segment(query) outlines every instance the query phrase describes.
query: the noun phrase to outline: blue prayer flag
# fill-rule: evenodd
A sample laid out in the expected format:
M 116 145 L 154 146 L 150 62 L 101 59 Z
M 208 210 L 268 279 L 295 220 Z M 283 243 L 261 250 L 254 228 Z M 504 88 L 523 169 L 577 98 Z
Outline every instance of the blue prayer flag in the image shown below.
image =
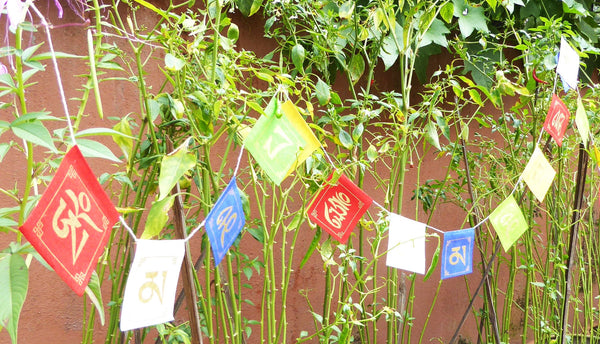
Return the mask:
M 445 233 L 444 238 L 442 260 L 441 277 L 442 279 L 459 276 L 472 273 L 474 240 L 474 228 L 467 228 L 469 229 L 458 230 Z
M 215 260 L 216 267 L 220 262 L 241 231 L 245 223 L 245 217 L 239 192 L 236 182 L 235 175 L 221 195 L 213 208 L 208 214 L 205 222 L 205 226 L 213 252 Z

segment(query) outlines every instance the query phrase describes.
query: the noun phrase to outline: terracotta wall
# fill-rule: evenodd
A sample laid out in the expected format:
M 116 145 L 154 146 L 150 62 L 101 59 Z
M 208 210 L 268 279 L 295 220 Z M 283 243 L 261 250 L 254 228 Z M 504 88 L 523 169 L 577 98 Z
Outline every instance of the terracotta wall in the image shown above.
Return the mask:
M 82 340 L 82 309 L 92 307 L 74 294 L 55 274 L 34 261 L 31 265 L 28 296 L 22 313 L 19 330 L 20 343 L 76 343 Z M 305 268 L 293 272 L 287 310 L 288 314 L 289 338 L 296 338 L 301 330 L 312 329 L 312 319 L 300 290 L 310 290 L 312 300 L 322 300 L 323 292 L 322 287 L 323 263 L 319 255 L 314 254 Z M 440 293 L 429 323 L 425 342 L 447 341 L 454 331 L 469 301 L 463 277 L 445 280 L 440 289 Z M 135 85 L 122 82 L 106 82 L 101 84 L 105 116 L 123 116 L 138 109 Z M 30 110 L 47 110 L 58 116 L 63 116 L 54 74 L 48 62 L 46 72 L 38 79 L 39 85 L 34 87 L 28 98 Z M 255 18 L 248 19 L 235 14 L 233 21 L 239 25 L 240 35 L 239 47 L 255 51 L 258 56 L 263 55 L 275 48 L 273 43 L 263 38 L 262 23 Z M 426 319 L 438 283 L 439 267 L 428 282 L 422 282 L 422 276 L 417 276 L 413 336 L 415 342 Z M 85 56 L 87 47 L 84 26 L 69 26 L 52 29 L 55 50 Z M 23 153 L 13 149 L 2 162 L 1 188 L 19 187 L 23 183 L 26 163 Z M 83 79 L 77 76 L 86 72 L 86 62 L 82 60 L 59 60 L 63 81 L 68 99 L 79 96 Z M 444 230 L 459 229 L 466 214 L 449 205 L 442 205 L 436 209 L 431 225 Z M 438 158 L 429 154 L 422 168 L 421 181 L 443 177 L 448 161 L 446 157 Z M 415 212 L 414 202 L 410 200 L 412 190 L 417 184 L 418 177 L 416 169 L 409 169 L 407 173 L 407 191 L 405 197 L 405 215 L 414 218 Z M 381 90 L 396 89 L 399 78 L 396 72 L 377 71 L 377 87 Z M 64 19 L 58 19 L 53 6 L 49 5 L 47 11 L 49 20 L 55 24 L 81 23 L 80 19 L 66 9 Z M 123 167 L 98 159 L 89 159 L 89 163 L 97 176 Z M 89 127 L 100 126 L 111 127 L 115 122 L 106 123 L 98 119 L 92 102 L 86 111 L 84 126 Z M 364 188 L 380 204 L 384 203 L 384 195 L 376 188 L 373 180 L 367 180 Z M 474 341 L 477 325 L 471 315 L 463 329 L 463 335 Z M 308 235 L 296 248 L 300 260 L 314 232 L 307 228 L 300 228 Z M 246 251 L 260 253 L 253 240 L 248 236 L 242 245 Z M 199 238 L 194 238 L 191 242 L 194 260 L 201 250 Z M 5 247 L 15 236 L 11 234 L 0 234 L 0 247 Z M 40 42 L 44 39 L 43 31 L 30 37 L 30 45 Z M 158 85 L 161 73 L 155 68 L 156 76 L 150 76 L 150 84 Z M 0 195 L 0 205 L 5 206 L 14 206 L 6 196 Z M 477 272 L 468 277 L 473 287 L 481 278 Z M 435 243 L 429 242 L 427 250 L 428 264 L 433 252 Z M 8 334 L 4 330 L 0 334 L 0 343 L 9 342 Z M 5 110 L 0 110 L 0 119 L 9 120 L 10 114 Z M 77 102 L 69 100 L 71 114 L 77 111 Z M 433 64 L 446 64 L 443 58 L 436 61 L 432 59 Z M 0 139 L 4 142 L 11 138 L 9 134 L 4 134 Z M 179 312 L 178 319 L 185 320 L 185 313 Z M 107 140 L 108 145 L 117 153 L 117 148 Z M 0 58 L 0 62 L 8 65 L 6 58 Z M 255 285 L 256 292 L 260 291 L 263 286 Z M 4 32 L 4 22 L 1 22 L 0 32 Z M 38 150 L 36 154 L 39 158 L 44 151 Z M 482 307 L 479 299 L 476 303 L 476 308 Z M 247 311 L 259 311 L 258 306 Z M 341 84 L 336 88 L 343 89 L 345 85 Z M 370 208 L 375 215 L 378 209 Z M 41 49 L 48 49 L 46 44 Z

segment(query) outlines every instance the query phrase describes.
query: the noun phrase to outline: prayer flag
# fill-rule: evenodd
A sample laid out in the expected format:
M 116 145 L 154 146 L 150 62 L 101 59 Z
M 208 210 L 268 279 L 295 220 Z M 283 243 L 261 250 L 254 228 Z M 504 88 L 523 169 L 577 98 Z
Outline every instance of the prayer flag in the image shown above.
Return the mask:
M 68 151 L 45 192 L 20 230 L 35 249 L 66 283 L 79 295 L 83 294 L 100 256 L 103 253 L 113 225 L 118 220 L 119 214 L 102 188 L 76 145 Z
M 568 109 L 566 106 L 556 94 L 553 94 L 550 106 L 543 126 L 546 131 L 552 136 L 559 146 L 563 145 L 562 144 L 563 137 L 569 122 L 570 114 Z
M 120 330 L 125 331 L 150 326 L 174 320 L 173 312 L 179 274 L 185 251 L 185 240 L 150 240 L 138 239 L 136 243 L 136 251 L 125 289 L 121 313 Z
M 506 199 L 491 213 L 489 218 L 498 236 L 505 251 L 507 251 L 519 238 L 527 229 L 528 227 L 527 223 L 516 201 L 512 195 L 511 195 Z
M 343 174 L 339 178 L 336 184 L 329 183 L 334 175 L 335 172 L 328 177 L 328 182 L 319 192 L 311 202 L 307 211 L 308 217 L 340 242 L 345 244 L 357 223 L 372 203 L 372 199 L 362 190 Z
M 543 202 L 545 196 L 552 183 L 553 180 L 556 173 L 538 146 L 536 145 L 533 153 L 528 163 L 523 170 L 522 177 L 537 199 L 541 202 Z
M 215 267 L 219 264 L 241 231 L 245 223 L 245 216 L 238 188 L 236 182 L 236 177 L 234 176 L 221 195 L 213 208 L 207 216 L 205 224 L 206 231 L 210 241 L 215 261 Z
M 588 117 L 582 101 L 580 96 L 578 97 L 577 104 L 577 108 L 576 112 L 575 121 L 578 131 L 582 139 L 582 142 L 585 148 L 588 144 L 590 130 Z
M 386 264 L 388 266 L 421 274 L 425 274 L 425 245 L 426 225 L 399 215 L 393 213 L 389 215 L 389 225 L 388 250 Z
M 292 102 L 287 100 L 280 108 L 276 97 L 269 106 L 275 106 L 274 111 L 267 111 L 266 115 L 260 117 L 246 137 L 244 142 L 245 146 L 273 182 L 278 185 L 299 165 L 303 162 L 321 145 Z
M 442 256 L 441 277 L 443 279 L 459 276 L 472 273 L 474 240 L 475 232 L 474 228 L 468 228 L 444 233 L 443 252 Z
M 562 36 L 561 39 L 560 49 L 557 67 L 557 72 L 561 77 L 566 92 L 571 88 L 573 89 L 577 89 L 579 66 L 580 59 L 578 54 L 568 43 Z

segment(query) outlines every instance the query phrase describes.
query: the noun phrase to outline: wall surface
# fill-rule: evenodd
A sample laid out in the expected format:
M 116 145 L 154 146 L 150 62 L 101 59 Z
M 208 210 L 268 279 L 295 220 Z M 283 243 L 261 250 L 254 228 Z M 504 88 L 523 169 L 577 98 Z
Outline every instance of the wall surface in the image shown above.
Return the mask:
M 81 341 L 83 324 L 82 316 L 84 308 L 91 308 L 92 304 L 84 304 L 84 299 L 76 296 L 55 274 L 35 261 L 31 263 L 29 289 L 20 321 L 19 333 L 20 343 L 76 343 Z M 422 282 L 422 276 L 417 276 L 413 332 L 419 334 L 426 320 L 429 321 L 425 342 L 447 342 L 455 329 L 469 301 L 469 295 L 463 278 L 448 279 L 441 284 L 439 297 L 431 317 L 426 319 L 438 284 L 439 267 L 428 282 Z M 295 338 L 312 323 L 312 317 L 307 310 L 307 303 L 300 291 L 309 290 L 312 300 L 322 300 L 323 263 L 319 255 L 315 253 L 304 268 L 292 272 L 288 308 L 289 338 Z M 59 27 L 63 24 L 82 23 L 81 19 L 66 8 L 64 18 L 59 20 L 53 6 L 49 5 L 45 12 L 51 23 L 58 26 L 51 31 L 56 50 L 83 56 L 87 55 L 85 27 L 78 25 Z M 137 110 L 137 92 L 133 85 L 122 82 L 106 82 L 101 85 L 105 116 L 109 118 L 123 116 Z M 47 62 L 47 72 L 37 80 L 40 84 L 33 88 L 28 98 L 30 109 L 47 110 L 58 116 L 63 115 L 54 73 Z M 233 19 L 240 29 L 239 48 L 255 51 L 259 57 L 275 48 L 273 43 L 263 37 L 262 24 L 257 17 L 248 19 L 236 14 Z M 23 184 L 26 160 L 22 152 L 13 149 L 1 163 L 0 187 L 9 189 Z M 80 96 L 83 79 L 78 76 L 86 72 L 86 61 L 82 60 L 59 60 L 61 74 L 68 99 Z M 422 167 L 422 175 L 418 176 L 416 169 L 408 169 L 407 176 L 408 190 L 412 190 L 418 183 L 431 178 L 442 178 L 448 162 L 446 158 L 429 153 Z M 443 205 L 437 208 L 430 224 L 442 230 L 454 230 L 464 226 L 465 215 L 452 205 Z M 392 72 L 377 71 L 377 87 L 381 90 L 393 90 L 397 85 L 399 77 Z M 91 102 L 81 128 L 98 126 L 113 127 L 114 121 L 100 121 Z M 89 159 L 89 163 L 97 176 L 123 167 L 100 159 Z M 379 204 L 384 203 L 384 195 L 377 190 L 375 180 L 366 180 L 364 188 Z M 423 216 L 411 200 L 412 192 L 406 192 L 405 197 L 405 215 L 414 218 L 416 214 Z M 300 260 L 312 239 L 313 231 L 307 227 L 299 229 L 305 232 L 308 239 L 300 241 L 296 248 Z M 464 337 L 476 341 L 477 325 L 470 316 L 462 331 Z M 192 255 L 195 260 L 200 250 L 200 239 L 194 238 L 191 242 Z M 242 241 L 242 248 L 247 252 L 252 250 L 256 243 L 248 236 Z M 4 247 L 16 237 L 12 234 L 1 234 L 0 247 Z M 159 85 L 161 73 L 157 68 L 150 76 L 150 84 Z M 258 303 L 254 308 L 249 306 L 249 318 L 260 319 Z M 480 280 L 479 272 L 468 277 L 472 290 Z M 29 38 L 33 44 L 44 39 L 43 30 Z M 0 205 L 5 206 L 14 205 L 9 198 L 0 195 Z M 428 264 L 435 248 L 433 242 L 429 242 L 427 248 Z M 4 330 L 0 334 L 0 343 L 9 342 L 8 334 Z M 77 112 L 77 102 L 70 100 L 69 104 L 71 113 Z M 8 121 L 10 114 L 0 109 L 0 119 Z M 444 57 L 438 60 L 432 59 L 432 65 L 445 65 Z M 176 318 L 183 322 L 187 315 L 181 310 Z M 107 139 L 106 144 L 116 152 L 118 148 Z M 3 143 L 10 138 L 9 134 L 4 134 L 0 139 Z M 481 297 L 474 306 L 477 311 L 481 306 Z M 336 88 L 343 90 L 345 86 L 341 80 Z M 0 32 L 5 32 L 4 20 L 1 21 Z M 0 61 L 8 66 L 11 62 L 1 57 Z M 255 291 L 260 291 L 262 285 L 254 285 Z M 36 150 L 36 156 L 44 154 L 43 150 Z M 371 207 L 371 212 L 376 215 L 379 210 Z M 108 290 L 104 290 L 106 303 L 108 299 Z M 100 332 L 95 338 L 103 338 Z M 47 50 L 47 44 L 40 49 Z M 415 341 L 419 335 L 412 335 Z M 257 256 L 261 253 L 255 249 Z

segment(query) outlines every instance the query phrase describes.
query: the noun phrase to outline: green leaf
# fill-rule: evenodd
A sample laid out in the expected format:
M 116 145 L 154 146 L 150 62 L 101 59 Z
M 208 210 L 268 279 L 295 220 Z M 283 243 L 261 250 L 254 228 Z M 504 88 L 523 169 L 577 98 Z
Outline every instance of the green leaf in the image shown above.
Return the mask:
M 439 138 L 436 127 L 434 123 L 435 122 L 428 122 L 425 129 L 426 129 L 425 135 L 427 142 L 428 142 L 432 145 L 439 150 L 441 150 L 440 144 L 439 142 Z
M 24 258 L 17 254 L 1 253 L 0 256 L 0 325 L 7 329 L 13 343 L 17 343 L 17 333 L 19 316 L 27 294 L 28 286 L 28 270 Z
M 144 231 L 141 236 L 141 239 L 151 239 L 159 235 L 166 224 L 169 218 L 169 211 L 173 204 L 176 195 L 172 195 L 159 201 L 154 201 L 149 212 Z
M 112 137 L 115 143 L 120 147 L 124 154 L 127 161 L 132 151 L 133 151 L 134 141 L 132 137 L 133 133 L 127 115 L 113 127 L 115 132 L 119 133 L 121 135 L 113 135 Z
M 434 43 L 444 47 L 447 47 L 448 44 L 446 39 L 446 35 L 450 32 L 443 22 L 438 19 L 434 19 L 431 24 L 431 25 L 427 31 L 424 35 L 422 40 L 420 44 L 421 47 Z
M 466 4 L 464 0 L 454 0 L 454 16 L 458 18 L 459 28 L 463 37 L 468 37 L 472 34 L 475 29 L 485 33 L 489 32 L 486 21 L 486 18 L 483 7 L 473 7 Z
M 320 105 L 323 106 L 327 104 L 330 100 L 331 99 L 330 90 L 330 86 L 325 83 L 322 79 L 318 78 L 318 80 L 316 84 L 316 95 Z
M 90 299 L 94 305 L 99 315 L 102 327 L 104 326 L 105 320 L 105 316 L 100 285 L 100 281 L 96 271 L 93 271 L 89 282 L 85 289 L 86 294 Z
M 437 247 L 432 258 L 432 261 L 424 277 L 423 281 L 427 281 L 430 277 L 434 271 L 438 264 L 441 248 L 441 244 L 439 236 L 436 234 L 433 235 L 438 238 L 437 239 Z
M 10 149 L 11 145 L 10 143 L 1 143 L 0 146 L 0 162 L 1 162 L 8 151 Z
M 364 125 L 363 123 L 359 123 L 355 128 L 352 133 L 352 135 L 353 141 L 358 143 L 360 140 L 364 131 Z
M 367 150 L 367 159 L 371 162 L 375 161 L 376 157 L 377 159 L 378 153 L 376 148 L 374 145 L 370 145 L 368 149 Z
M 193 154 L 188 152 L 187 146 L 190 139 L 188 139 L 178 148 L 172 153 L 162 158 L 159 180 L 159 200 L 164 199 L 171 191 L 176 184 L 186 172 L 193 168 L 196 164 L 196 156 Z
M 304 47 L 300 44 L 296 44 L 292 49 L 292 60 L 294 64 L 296 69 L 301 72 L 305 71 L 304 70 L 304 66 L 303 66 L 305 58 L 305 51 Z
M 110 149 L 103 144 L 97 141 L 85 139 L 77 139 L 77 145 L 80 149 L 82 154 L 86 157 L 95 158 L 100 158 L 105 159 L 116 162 L 122 162 L 119 158 L 114 155 Z
M 346 149 L 352 149 L 353 145 L 352 137 L 351 137 L 349 133 L 342 129 L 341 129 L 338 135 L 340 142 Z
M 454 6 L 451 2 L 447 2 L 440 10 L 440 15 L 445 22 L 449 24 L 453 18 Z
M 49 149 L 53 152 L 58 152 L 54 144 L 51 136 L 49 132 L 43 124 L 39 121 L 25 121 L 23 122 L 15 123 L 11 124 L 11 128 L 14 134 L 18 137 L 24 140 L 32 143 L 37 145 L 45 147 Z
M 352 83 L 356 83 L 360 78 L 364 72 L 365 68 L 365 62 L 363 58 L 360 54 L 358 54 L 353 56 L 350 62 L 348 71 L 351 79 Z
M 231 23 L 228 29 L 227 34 L 228 39 L 232 41 L 230 42 L 236 43 L 239 38 L 239 28 L 237 24 L 233 23 Z
M 311 257 L 315 250 L 317 248 L 321 237 L 322 231 L 320 227 L 317 227 L 315 234 L 308 249 L 301 262 L 299 268 L 300 270 L 305 265 L 310 257 Z
M 346 1 L 344 4 L 343 3 L 339 9 L 339 17 L 342 19 L 350 19 L 354 11 L 355 5 L 355 1 L 353 0 L 348 0 L 350 1 Z
M 169 53 L 168 52 L 165 56 L 165 64 L 166 68 L 172 71 L 178 71 L 182 69 L 185 65 L 185 61 L 180 59 Z
M 247 17 L 251 16 L 257 12 L 262 4 L 263 0 L 235 0 L 235 4 L 243 15 Z
M 264 230 L 261 228 L 247 228 L 247 231 L 259 242 L 263 244 L 264 244 L 265 240 L 264 235 Z

